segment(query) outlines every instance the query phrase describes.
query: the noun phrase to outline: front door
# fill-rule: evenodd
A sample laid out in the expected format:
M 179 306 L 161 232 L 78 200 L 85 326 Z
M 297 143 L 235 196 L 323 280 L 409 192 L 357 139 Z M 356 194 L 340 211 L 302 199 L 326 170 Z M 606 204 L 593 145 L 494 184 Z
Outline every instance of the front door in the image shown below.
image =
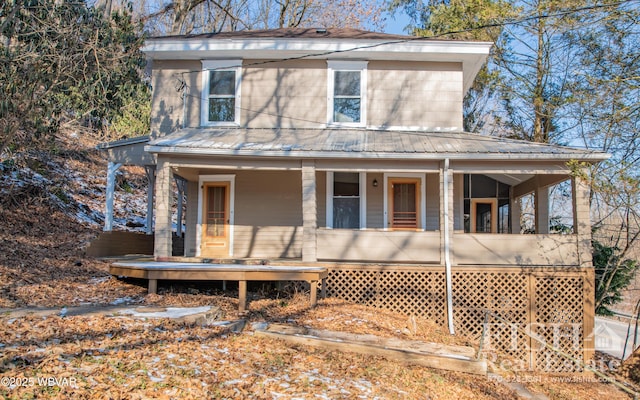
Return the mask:
M 420 228 L 420 180 L 412 178 L 391 178 L 389 181 L 389 193 L 388 193 L 390 208 L 390 215 L 389 226 L 395 230 L 410 229 L 412 230 Z
M 206 257 L 229 257 L 230 229 L 230 182 L 222 181 L 220 182 L 211 182 L 203 184 L 203 217 L 201 247 L 201 256 Z

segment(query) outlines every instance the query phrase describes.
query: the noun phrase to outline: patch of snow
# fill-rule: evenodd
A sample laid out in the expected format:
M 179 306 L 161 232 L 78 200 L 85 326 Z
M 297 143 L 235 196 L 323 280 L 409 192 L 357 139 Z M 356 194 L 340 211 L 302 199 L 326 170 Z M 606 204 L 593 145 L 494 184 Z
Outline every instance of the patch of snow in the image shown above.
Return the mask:
M 167 307 L 165 311 L 157 312 L 140 312 L 133 309 L 128 309 L 120 311 L 120 314 L 130 315 L 134 317 L 145 318 L 181 318 L 190 315 L 207 312 L 211 309 L 211 306 L 203 306 L 199 307 L 191 307 L 181 308 L 171 307 Z
M 108 281 L 112 278 L 109 276 L 104 276 L 102 277 L 94 277 L 89 280 L 89 283 L 92 284 L 100 284 Z
M 134 299 L 131 297 L 127 296 L 125 297 L 116 299 L 109 304 L 114 305 L 120 305 L 128 303 L 133 301 Z

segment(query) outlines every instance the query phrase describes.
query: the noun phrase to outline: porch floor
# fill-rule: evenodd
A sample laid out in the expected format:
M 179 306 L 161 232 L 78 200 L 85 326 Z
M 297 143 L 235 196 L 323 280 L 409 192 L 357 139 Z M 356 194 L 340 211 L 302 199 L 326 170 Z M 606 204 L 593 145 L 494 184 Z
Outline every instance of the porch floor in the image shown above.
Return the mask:
M 148 293 L 156 293 L 158 280 L 223 280 L 239 281 L 239 312 L 246 312 L 246 281 L 308 281 L 311 287 L 310 302 L 311 306 L 315 306 L 317 302 L 317 290 L 318 282 L 322 280 L 322 298 L 326 295 L 324 282 L 328 275 L 328 268 L 317 266 L 285 265 L 254 265 L 242 264 L 178 262 L 140 261 L 136 262 L 118 262 L 110 264 L 109 271 L 112 275 L 135 278 L 148 279 Z

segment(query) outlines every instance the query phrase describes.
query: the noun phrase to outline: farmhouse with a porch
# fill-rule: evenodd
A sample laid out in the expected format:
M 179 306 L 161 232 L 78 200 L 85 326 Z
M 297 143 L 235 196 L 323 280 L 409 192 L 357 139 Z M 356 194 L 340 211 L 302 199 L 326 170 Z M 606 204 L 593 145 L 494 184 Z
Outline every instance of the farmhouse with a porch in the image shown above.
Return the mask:
M 491 43 L 426 39 L 345 29 L 280 29 L 147 39 L 144 49 L 152 68 L 152 96 L 151 136 L 103 144 L 110 157 L 109 187 L 113 193 L 113 174 L 119 164 L 145 165 L 156 196 L 150 193 L 148 229 L 154 236 L 154 258 L 160 262 L 235 263 L 251 259 L 267 265 L 326 268 L 327 276 L 322 288 L 329 295 L 355 302 L 425 316 L 456 331 L 480 335 L 487 310 L 522 328 L 533 327 L 534 333 L 556 343 L 578 359 L 587 360 L 592 356 L 594 278 L 591 256 L 588 191 L 580 173 L 569 167 L 604 160 L 607 155 L 579 149 L 471 134 L 463 131 L 463 99 L 491 50 Z M 492 326 L 493 346 L 511 353 L 531 367 L 557 371 L 576 370 L 512 327 L 498 322 Z M 562 184 L 568 201 L 566 230 L 551 230 L 550 189 Z M 184 236 L 184 249 L 176 255 L 172 249 L 174 181 L 186 201 L 185 214 L 178 217 L 178 233 Z

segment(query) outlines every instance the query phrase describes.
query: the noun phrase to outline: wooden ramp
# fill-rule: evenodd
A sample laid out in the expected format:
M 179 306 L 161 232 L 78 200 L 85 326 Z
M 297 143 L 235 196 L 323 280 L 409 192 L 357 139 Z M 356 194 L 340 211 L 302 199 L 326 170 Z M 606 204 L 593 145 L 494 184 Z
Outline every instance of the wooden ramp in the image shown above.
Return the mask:
M 332 350 L 347 351 L 370 355 L 379 356 L 398 361 L 425 366 L 430 368 L 462 372 L 480 375 L 487 375 L 487 361 L 475 359 L 475 351 L 472 347 L 455 346 L 417 341 L 378 337 L 373 335 L 365 335 L 331 331 L 311 329 L 297 326 L 278 324 L 271 324 L 263 329 L 255 329 L 255 335 L 278 339 L 294 344 L 312 346 Z
M 311 306 L 315 306 L 317 302 L 318 281 L 322 281 L 322 297 L 325 297 L 325 281 L 328 275 L 327 268 L 314 266 L 276 265 L 211 264 L 205 263 L 172 262 L 117 262 L 110 265 L 109 272 L 113 275 L 144 279 L 148 279 L 149 283 L 148 287 L 149 293 L 157 293 L 157 280 L 188 280 L 239 281 L 239 312 L 246 312 L 246 281 L 308 281 L 311 287 L 310 302 Z

